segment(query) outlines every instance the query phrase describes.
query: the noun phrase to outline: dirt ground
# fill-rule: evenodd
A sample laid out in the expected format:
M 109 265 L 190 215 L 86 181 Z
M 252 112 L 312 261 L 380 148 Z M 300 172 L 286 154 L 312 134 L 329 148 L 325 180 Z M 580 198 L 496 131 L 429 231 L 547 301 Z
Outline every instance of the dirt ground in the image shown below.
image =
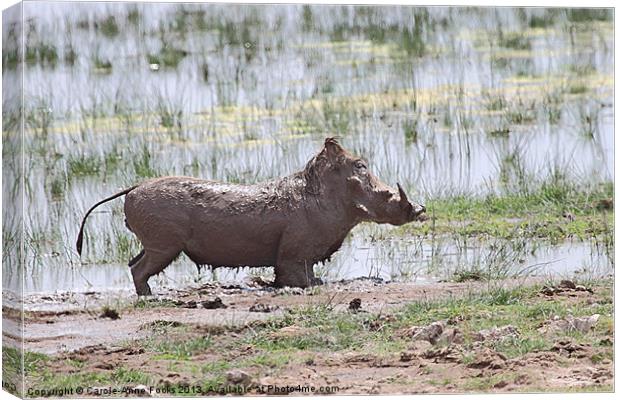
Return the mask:
M 433 283 L 388 283 L 364 279 L 335 283 L 311 290 L 271 289 L 258 282 L 241 286 L 207 285 L 189 290 L 166 290 L 149 299 L 139 299 L 126 293 L 62 294 L 30 297 L 25 301 L 24 326 L 25 349 L 41 355 L 26 382 L 32 390 L 53 390 L 82 387 L 84 396 L 118 395 L 105 392 L 105 388 L 129 391 L 129 395 L 169 396 L 211 394 L 227 392 L 257 394 L 315 393 L 368 394 L 539 391 L 607 391 L 613 389 L 613 324 L 611 315 L 593 316 L 596 325 L 580 331 L 561 332 L 563 319 L 547 312 L 569 310 L 567 321 L 571 314 L 587 316 L 614 300 L 608 282 L 598 289 L 551 287 L 540 279 L 530 278 L 497 282 Z M 477 309 L 477 303 L 459 303 L 463 311 L 455 311 L 443 304 L 452 299 L 469 299 L 491 291 L 508 291 L 530 288 L 524 302 L 523 315 L 536 317 L 530 337 L 525 338 L 523 324 L 512 330 L 508 324 L 506 337 L 494 330 L 511 318 L 516 306 L 508 302 Z M 4 340 L 6 346 L 16 345 L 19 334 L 19 313 L 5 308 Z M 413 304 L 427 304 L 429 315 L 451 315 L 430 324 L 412 325 L 407 318 L 424 320 L 424 315 L 398 311 Z M 290 310 L 328 310 L 327 319 L 312 320 L 308 313 L 290 314 Z M 535 329 L 548 339 L 538 344 Z M 434 337 L 426 335 L 436 327 L 440 330 Z M 492 338 L 479 339 L 489 332 Z M 54 378 L 72 375 L 75 379 Z M 31 391 L 31 397 L 42 393 Z
M 267 287 L 242 285 L 232 286 L 205 285 L 198 288 L 183 290 L 168 289 L 158 293 L 141 307 L 134 307 L 133 303 L 137 300 L 135 294 L 129 291 L 113 293 L 101 293 L 95 292 L 36 295 L 25 298 L 25 324 L 23 334 L 27 350 L 49 354 L 102 344 L 113 345 L 123 340 L 136 339 L 148 334 L 142 327 L 157 321 L 172 321 L 188 324 L 199 324 L 217 326 L 243 326 L 254 321 L 267 319 L 291 307 L 331 304 L 337 310 L 345 310 L 353 298 L 360 298 L 365 311 L 379 313 L 414 301 L 438 299 L 447 296 L 457 296 L 485 289 L 490 285 L 482 282 L 413 284 L 409 283 L 385 283 L 375 280 L 358 279 L 325 285 L 318 290 L 285 289 L 275 290 Z M 9 319 L 3 334 L 10 339 L 18 337 L 19 318 Z M 226 308 L 206 309 L 191 304 L 220 297 Z M 518 280 L 508 280 L 495 284 L 507 287 L 538 283 L 541 279 L 530 278 Z M 107 306 L 122 309 L 120 319 L 101 318 L 102 308 Z M 270 307 L 273 312 L 250 312 L 250 307 L 261 304 Z

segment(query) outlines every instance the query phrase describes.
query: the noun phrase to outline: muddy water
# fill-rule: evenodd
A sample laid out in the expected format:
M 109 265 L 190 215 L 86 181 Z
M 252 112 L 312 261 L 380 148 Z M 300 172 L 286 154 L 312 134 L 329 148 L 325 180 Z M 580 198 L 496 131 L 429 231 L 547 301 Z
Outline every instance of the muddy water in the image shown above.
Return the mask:
M 586 242 L 568 242 L 558 246 L 535 246 L 531 244 L 504 248 L 500 250 L 473 242 L 468 245 L 458 245 L 448 240 L 439 240 L 435 243 L 419 240 L 396 239 L 369 241 L 361 235 L 365 233 L 363 228 L 354 231 L 352 236 L 327 264 L 315 266 L 315 273 L 327 282 L 363 277 L 378 278 L 388 281 L 428 283 L 451 279 L 455 273 L 464 270 L 477 270 L 498 279 L 517 276 L 550 277 L 554 276 L 591 278 L 607 276 L 613 272 L 613 264 L 603 249 Z M 68 267 L 37 268 L 25 277 L 25 291 L 31 293 L 76 292 L 115 292 L 127 290 L 130 294 L 133 289 L 131 274 L 125 263 L 83 265 Z M 188 259 L 183 256 L 166 269 L 163 273 L 151 279 L 155 291 L 175 288 L 184 289 L 211 282 L 235 285 L 246 285 L 255 275 L 270 280 L 273 275 L 273 268 L 206 269 L 197 269 Z
M 126 261 L 140 249 L 124 226 L 121 200 L 102 208 L 88 220 L 85 256 L 79 259 L 73 247 L 84 210 L 100 199 L 150 176 L 173 174 L 249 183 L 298 171 L 317 150 L 325 136 L 339 135 L 345 147 L 367 158 L 371 169 L 390 185 L 400 182 L 417 201 L 458 193 L 473 195 L 510 190 L 521 175 L 542 180 L 560 171 L 570 180 L 597 182 L 613 180 L 613 23 L 600 19 L 578 20 L 561 11 L 542 27 L 531 22 L 546 15 L 545 9 L 482 9 L 382 7 L 378 8 L 276 6 L 262 7 L 209 5 L 36 3 L 25 5 L 27 46 L 56 45 L 56 62 L 28 62 L 24 79 L 26 167 L 25 208 L 30 211 L 25 217 L 27 256 L 24 271 L 16 271 L 17 260 L 11 252 L 3 260 L 3 286 L 22 286 L 18 276 L 23 273 L 25 291 L 87 290 L 131 287 Z M 374 230 L 359 228 L 327 267 L 317 269 L 329 280 L 360 276 L 377 276 L 386 279 L 441 279 L 458 269 L 492 260 L 494 250 L 474 243 L 464 247 L 448 239 L 439 243 L 410 238 L 368 241 Z M 569 243 L 547 248 L 529 242 L 526 247 L 536 251 L 511 254 L 515 269 L 531 267 L 541 273 L 570 273 L 575 270 L 610 269 L 612 264 L 603 251 L 588 243 Z M 158 286 L 179 286 L 210 279 L 239 280 L 249 271 L 198 274 L 189 261 L 181 259 L 156 280 Z M 4 68 L 3 81 L 18 80 L 17 69 Z M 14 180 L 19 176 L 9 164 L 3 179 Z M 4 235 L 5 249 L 16 245 L 11 235 Z M 76 55 L 74 62 L 66 61 L 69 49 Z M 8 230 L 19 225 L 6 218 Z M 505 103 L 500 109 L 492 104 L 499 99 Z

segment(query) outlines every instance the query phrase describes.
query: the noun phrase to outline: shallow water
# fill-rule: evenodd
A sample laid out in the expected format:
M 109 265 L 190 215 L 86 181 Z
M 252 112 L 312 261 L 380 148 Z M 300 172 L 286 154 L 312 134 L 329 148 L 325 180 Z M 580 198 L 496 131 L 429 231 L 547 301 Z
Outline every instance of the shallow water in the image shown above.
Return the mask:
M 331 262 L 315 266 L 315 273 L 325 281 L 330 282 L 361 277 L 379 278 L 385 281 L 416 282 L 424 283 L 452 279 L 457 271 L 476 270 L 493 278 L 501 279 L 517 276 L 588 278 L 603 277 L 613 273 L 613 264 L 605 250 L 597 247 L 594 242 L 567 242 L 557 246 L 538 245 L 528 242 L 501 247 L 501 240 L 493 245 L 472 242 L 464 245 L 447 238 L 439 239 L 434 243 L 418 239 L 383 239 L 371 241 L 361 235 L 368 234 L 368 229 L 361 227 L 354 231 L 352 236 L 333 257 Z M 93 264 L 68 267 L 59 265 L 60 257 L 56 260 L 44 263 L 44 267 L 34 268 L 25 277 L 25 291 L 29 293 L 78 292 L 100 292 L 133 289 L 133 283 L 129 269 L 125 263 Z M 167 288 L 186 288 L 214 281 L 235 285 L 248 283 L 252 277 L 259 276 L 268 280 L 273 278 L 273 268 L 212 269 L 204 267 L 199 270 L 183 255 L 159 275 L 150 279 L 151 286 L 156 290 Z
M 83 212 L 98 200 L 153 175 L 189 175 L 232 182 L 250 183 L 285 175 L 301 169 L 327 136 L 340 136 L 345 147 L 367 159 L 371 170 L 391 186 L 399 181 L 416 201 L 459 193 L 473 195 L 514 190 L 525 181 L 553 176 L 559 171 L 569 180 L 595 182 L 613 181 L 613 22 L 604 18 L 580 20 L 561 9 L 541 26 L 534 18 L 552 15 L 545 9 L 447 8 L 304 6 L 238 6 L 218 5 L 25 3 L 27 46 L 54 45 L 59 58 L 55 62 L 35 61 L 26 64 L 24 85 L 25 145 L 25 291 L 128 287 L 130 280 L 125 263 L 140 247 L 123 225 L 122 200 L 104 206 L 88 219 L 85 254 L 80 260 L 73 247 Z M 441 246 L 414 238 L 365 242 L 372 230 L 360 228 L 325 270 L 329 279 L 371 275 L 389 279 L 440 279 L 466 264 L 482 263 L 491 250 L 477 244 L 464 248 L 447 240 Z M 560 246 L 540 248 L 514 268 L 563 259 L 547 265 L 548 273 L 569 273 L 579 268 L 608 270 L 614 263 L 590 243 L 568 243 Z M 194 266 L 182 258 L 158 281 L 163 285 L 180 285 L 210 276 L 197 277 Z M 3 256 L 4 286 L 20 286 L 15 252 L 9 251 Z M 162 48 L 183 52 L 176 66 L 165 66 Z M 17 165 L 9 159 L 3 170 L 5 183 L 18 179 Z M 5 84 L 18 80 L 18 71 L 7 64 L 2 77 Z M 5 208 L 5 232 L 11 232 L 19 224 Z M 4 233 L 5 248 L 15 249 L 18 238 Z M 72 64 L 63 57 L 70 48 L 77 56 Z M 5 101 L 5 121 L 11 121 L 11 104 Z M 242 279 L 225 271 L 219 279 Z

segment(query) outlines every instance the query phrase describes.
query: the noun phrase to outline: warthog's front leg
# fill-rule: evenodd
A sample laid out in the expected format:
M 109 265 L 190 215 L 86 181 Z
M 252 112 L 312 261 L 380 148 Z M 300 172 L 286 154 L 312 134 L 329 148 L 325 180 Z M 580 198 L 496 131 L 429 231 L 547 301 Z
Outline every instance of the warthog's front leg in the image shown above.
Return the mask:
M 322 284 L 321 280 L 315 277 L 313 269 L 314 264 L 309 258 L 299 253 L 308 247 L 302 245 L 300 248 L 300 243 L 303 243 L 303 238 L 296 237 L 300 229 L 294 228 L 291 233 L 285 231 L 282 235 L 279 243 L 275 268 L 275 281 L 274 283 L 276 287 L 284 287 L 284 286 L 305 288 L 313 285 Z
M 302 262 L 281 262 L 275 266 L 275 281 L 274 283 L 276 287 L 286 287 L 284 286 L 305 288 L 311 286 L 321 284 L 321 280 L 314 275 L 313 266 Z

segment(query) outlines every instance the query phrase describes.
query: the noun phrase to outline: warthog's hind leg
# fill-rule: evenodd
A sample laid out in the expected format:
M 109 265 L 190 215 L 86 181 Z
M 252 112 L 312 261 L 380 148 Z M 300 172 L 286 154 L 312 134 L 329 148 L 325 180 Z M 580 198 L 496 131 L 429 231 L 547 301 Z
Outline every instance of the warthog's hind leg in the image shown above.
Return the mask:
M 150 277 L 159 273 L 164 269 L 179 255 L 180 251 L 164 253 L 165 252 L 158 252 L 146 249 L 144 252 L 143 256 L 138 259 L 135 264 L 131 267 L 131 271 L 136 291 L 138 295 L 151 295 L 151 290 L 148 284 L 148 280 Z

